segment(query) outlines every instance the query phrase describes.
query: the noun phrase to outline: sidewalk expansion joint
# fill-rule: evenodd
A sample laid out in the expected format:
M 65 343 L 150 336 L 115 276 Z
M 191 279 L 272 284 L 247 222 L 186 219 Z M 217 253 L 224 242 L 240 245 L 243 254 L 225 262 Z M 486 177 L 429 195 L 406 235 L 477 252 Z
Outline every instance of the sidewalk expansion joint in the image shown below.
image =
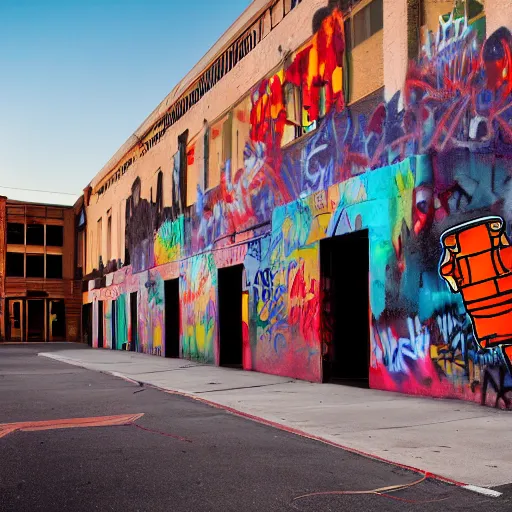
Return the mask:
M 480 415 L 478 416 L 461 418 L 434 422 L 409 425 L 397 426 L 383 427 L 379 427 L 371 430 L 391 430 L 409 428 L 421 427 L 425 426 L 441 424 L 454 422 L 470 420 L 483 418 L 487 418 L 487 415 Z
M 230 388 L 216 389 L 201 391 L 195 391 L 192 393 L 197 394 L 212 393 L 216 392 L 220 392 L 245 389 L 258 388 L 274 386 L 283 384 L 292 383 L 294 382 L 294 380 L 290 380 L 290 381 L 268 384 L 256 385 L 246 386 L 234 387 Z
M 195 366 L 186 366 L 184 367 L 167 369 L 150 371 L 133 373 L 131 371 L 130 375 L 142 375 L 149 374 L 162 373 L 175 371 L 193 368 L 195 368 Z

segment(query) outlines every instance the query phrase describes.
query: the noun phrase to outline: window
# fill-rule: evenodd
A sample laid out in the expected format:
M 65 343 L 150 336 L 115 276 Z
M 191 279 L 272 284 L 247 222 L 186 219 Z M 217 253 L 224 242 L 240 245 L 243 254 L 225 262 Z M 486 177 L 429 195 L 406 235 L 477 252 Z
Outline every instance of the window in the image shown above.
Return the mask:
M 158 216 L 163 214 L 164 207 L 163 184 L 163 172 L 159 169 L 157 176 L 156 202 L 156 207 Z
M 271 29 L 271 11 L 269 8 L 260 19 L 260 26 L 261 40 L 265 37 L 270 33 Z
M 61 247 L 63 246 L 63 226 L 53 225 L 46 225 L 46 246 Z
M 250 137 L 251 128 L 250 117 L 252 105 L 251 96 L 247 95 L 233 110 L 232 123 L 232 146 L 231 169 L 231 174 L 233 178 L 239 170 L 244 168 L 245 150 L 246 144 Z
M 46 254 L 46 276 L 45 273 L 45 254 L 29 254 L 13 252 L 8 252 L 6 256 L 6 277 L 46 278 L 55 279 L 62 279 L 63 271 L 63 255 Z
M 112 246 L 111 248 L 112 240 L 112 218 L 111 213 L 108 213 L 107 226 L 107 247 L 106 262 L 110 262 L 112 255 Z
M 271 27 L 272 29 L 276 27 L 283 18 L 284 16 L 284 9 L 283 0 L 278 0 L 278 2 L 273 5 L 270 9 L 271 13 Z
M 24 277 L 24 260 L 25 256 L 24 253 L 16 253 L 8 252 L 6 255 L 6 277 Z
M 209 137 L 209 153 L 208 157 L 209 165 L 208 181 L 209 189 L 220 184 L 221 173 L 226 167 L 231 160 L 232 132 L 232 117 L 230 113 L 211 126 Z
M 352 28 L 351 18 L 347 18 L 344 22 L 344 26 L 345 42 L 346 51 L 349 52 L 352 48 L 352 33 L 351 26 Z
M 26 230 L 26 244 L 34 246 L 44 246 L 44 225 L 34 224 L 28 224 Z
M 77 263 L 77 267 L 82 273 L 82 275 L 79 274 L 81 278 L 85 270 L 85 249 L 86 231 L 79 231 L 77 234 L 77 254 L 76 259 Z
M 77 226 L 79 229 L 83 229 L 84 228 L 86 224 L 86 221 L 85 210 L 83 206 L 78 217 L 78 224 Z
M 7 244 L 18 244 L 23 245 L 25 242 L 24 224 L 18 223 L 7 223 Z
M 44 255 L 36 254 L 38 255 L 26 255 L 26 278 L 44 278 Z
M 173 196 L 173 208 L 176 213 L 181 213 L 183 210 L 186 202 L 187 194 L 187 151 L 188 129 L 178 136 L 178 150 L 173 159 L 173 180 L 172 184 Z
M 284 0 L 284 15 L 287 15 L 291 9 L 295 8 L 298 4 L 300 4 L 302 0 Z
M 197 144 L 195 139 L 194 139 L 188 143 L 186 147 L 186 171 L 187 175 L 186 206 L 194 204 L 196 197 L 196 188 L 198 180 L 198 165 Z
M 97 222 L 96 245 L 97 243 L 96 250 L 96 260 L 95 265 L 98 265 L 98 269 L 100 265 L 99 263 L 101 258 L 102 236 L 102 218 L 99 218 Z
M 293 83 L 287 82 L 284 88 L 284 97 L 288 124 L 286 125 L 282 143 L 284 145 L 299 137 L 305 133 L 306 131 L 303 126 L 305 124 L 303 119 L 302 96 L 301 88 Z
M 62 255 L 46 255 L 46 277 L 56 279 L 62 279 L 62 269 L 63 271 Z
M 204 176 L 203 187 L 206 191 L 209 187 L 209 131 L 206 120 L 204 122 L 204 137 L 203 141 L 204 147 Z
M 372 2 L 362 9 L 354 14 L 352 18 L 353 22 L 352 24 L 353 32 L 351 39 L 354 47 L 360 44 L 377 32 L 383 28 L 383 0 L 373 0 Z

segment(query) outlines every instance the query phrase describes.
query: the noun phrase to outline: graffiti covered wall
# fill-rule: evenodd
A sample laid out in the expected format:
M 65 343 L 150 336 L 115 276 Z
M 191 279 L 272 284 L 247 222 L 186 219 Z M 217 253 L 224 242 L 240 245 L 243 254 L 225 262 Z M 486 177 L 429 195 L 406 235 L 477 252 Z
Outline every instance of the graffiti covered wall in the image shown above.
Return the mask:
M 181 297 L 180 345 L 182 357 L 219 364 L 217 271 L 221 253 L 231 246 L 244 266 L 244 288 L 247 305 L 245 368 L 315 381 L 322 380 L 322 346 L 320 240 L 367 228 L 369 234 L 370 346 L 370 387 L 389 390 L 505 404 L 510 380 L 511 334 L 505 327 L 494 333 L 470 307 L 480 300 L 491 323 L 501 315 L 508 315 L 507 288 L 512 267 L 507 247 L 512 208 L 512 36 L 505 27 L 483 39 L 481 16 L 475 25 L 457 11 L 440 19 L 439 33 L 425 35 L 418 59 L 410 64 L 402 92 L 359 117 L 346 105 L 343 90 L 346 56 L 343 18 L 337 8 L 323 10 L 315 20 L 318 29 L 312 40 L 289 57 L 282 68 L 260 82 L 235 109 L 231 119 L 234 133 L 247 133 L 242 152 L 233 152 L 221 162 L 220 184 L 206 191 L 199 187 L 196 203 L 187 209 L 177 204 L 165 209 L 160 201 L 142 199 L 136 182 L 127 212 L 126 236 L 131 264 L 115 274 L 126 276 L 121 293 L 137 291 L 139 300 L 137 350 L 162 356 L 165 351 L 165 304 L 163 280 L 178 277 Z M 465 231 L 466 222 L 492 217 L 499 224 L 491 238 Z M 479 283 L 495 282 L 498 292 L 486 295 Z M 90 292 L 92 301 L 116 285 Z M 350 256 L 338 264 L 350 267 Z M 476 258 L 488 250 L 492 256 Z

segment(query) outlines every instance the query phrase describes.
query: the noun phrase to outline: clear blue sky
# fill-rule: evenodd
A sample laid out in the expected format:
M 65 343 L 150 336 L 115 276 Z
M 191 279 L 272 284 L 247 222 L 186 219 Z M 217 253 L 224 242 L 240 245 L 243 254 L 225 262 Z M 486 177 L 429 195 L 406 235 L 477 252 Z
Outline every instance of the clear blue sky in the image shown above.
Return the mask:
M 174 86 L 204 54 L 251 2 L 245 0 L 0 0 L 0 193 L 14 199 L 72 204 L 76 197 L 15 191 L 3 187 L 15 187 L 76 193 L 77 197 L 92 178 Z

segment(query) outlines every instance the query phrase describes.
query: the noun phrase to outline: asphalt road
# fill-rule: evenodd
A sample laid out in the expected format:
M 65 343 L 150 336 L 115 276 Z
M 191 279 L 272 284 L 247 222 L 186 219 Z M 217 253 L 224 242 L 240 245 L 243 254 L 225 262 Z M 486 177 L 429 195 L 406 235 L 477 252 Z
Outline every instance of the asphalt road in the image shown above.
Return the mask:
M 501 498 L 490 498 L 453 486 L 427 479 L 397 492 L 346 494 L 321 494 L 295 499 L 307 494 L 337 491 L 363 491 L 418 482 L 420 475 L 244 419 L 189 399 L 133 384 L 117 378 L 38 357 L 37 352 L 52 350 L 52 345 L 0 345 L 0 424 L 143 413 L 134 423 L 118 426 L 55 429 L 51 427 L 41 431 L 16 431 L 0 437 L 0 511 L 92 511 L 257 511 L 405 511 L 512 511 L 512 495 L 507 488 Z

